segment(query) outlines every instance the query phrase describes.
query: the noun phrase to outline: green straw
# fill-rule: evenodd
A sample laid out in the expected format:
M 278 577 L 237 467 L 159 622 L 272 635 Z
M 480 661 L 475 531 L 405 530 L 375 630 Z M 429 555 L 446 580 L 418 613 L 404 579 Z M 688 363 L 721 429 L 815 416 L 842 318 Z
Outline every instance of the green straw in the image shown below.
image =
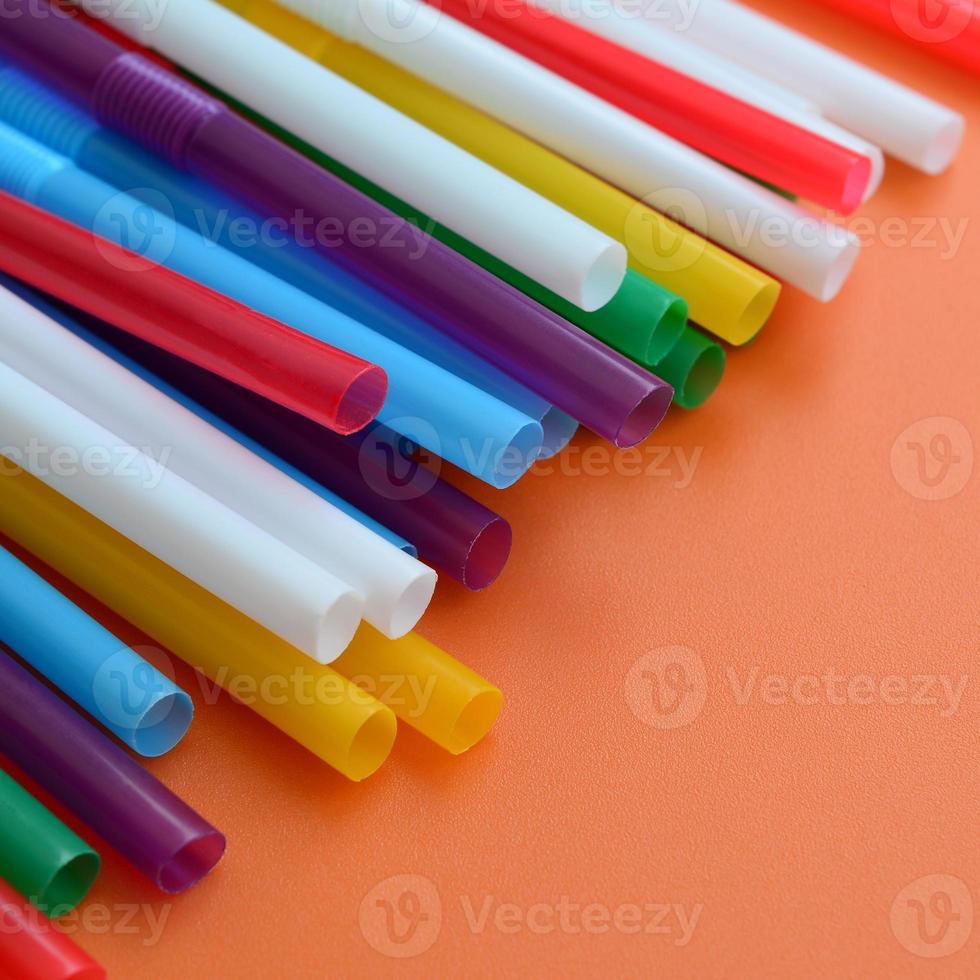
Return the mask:
M 674 402 L 681 407 L 690 410 L 701 406 L 716 391 L 724 372 L 727 358 L 723 347 L 692 327 L 688 326 L 672 349 L 654 368 L 655 373 L 675 388 Z
M 99 855 L 45 807 L 8 775 L 0 770 L 0 876 L 48 915 L 63 915 L 70 911 L 85 897 L 99 873 L 101 862 Z

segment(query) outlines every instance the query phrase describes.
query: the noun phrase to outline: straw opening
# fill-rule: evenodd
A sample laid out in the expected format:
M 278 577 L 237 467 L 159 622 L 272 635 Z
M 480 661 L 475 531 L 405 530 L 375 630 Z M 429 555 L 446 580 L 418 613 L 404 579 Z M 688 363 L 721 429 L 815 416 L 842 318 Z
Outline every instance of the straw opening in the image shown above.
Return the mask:
M 676 397 L 677 404 L 686 409 L 693 409 L 701 406 L 716 390 L 723 376 L 726 364 L 724 349 L 719 345 L 711 344 L 704 347 L 693 361 Z
M 193 719 L 194 708 L 192 699 L 183 691 L 166 695 L 155 702 L 139 720 L 134 730 L 132 739 L 134 748 L 140 755 L 150 758 L 162 756 L 168 752 L 180 742 L 188 730 Z
M 490 586 L 500 575 L 508 560 L 512 545 L 512 527 L 504 518 L 497 517 L 478 531 L 471 543 L 465 561 L 462 578 L 464 586 L 471 591 L 480 591 Z
M 358 729 L 349 747 L 345 774 L 354 781 L 360 781 L 374 774 L 387 759 L 393 747 L 397 731 L 397 724 L 394 714 L 387 708 L 379 705 L 379 710 L 375 711 Z
M 624 420 L 617 433 L 614 443 L 618 448 L 629 448 L 642 442 L 654 431 L 664 418 L 673 400 L 673 392 L 670 386 L 664 384 L 647 393 L 638 403 Z
M 723 338 L 735 346 L 741 346 L 754 339 L 767 323 L 774 310 L 782 289 L 781 284 L 774 280 L 769 282 L 754 294 L 733 326 L 732 336 Z
M 357 593 L 348 592 L 341 595 L 320 622 L 316 639 L 316 660 L 323 665 L 334 661 L 350 643 L 360 624 L 364 610 L 363 601 Z
M 387 393 L 388 381 L 385 371 L 376 365 L 369 365 L 353 380 L 344 392 L 337 408 L 335 429 L 342 435 L 349 435 L 362 429 L 375 419 L 383 404 Z
M 587 272 L 580 291 L 580 301 L 578 305 L 587 312 L 594 312 L 609 303 L 622 285 L 627 266 L 627 254 L 623 245 L 617 242 L 610 242 L 599 255 Z
M 84 853 L 74 857 L 58 870 L 38 897 L 38 905 L 43 911 L 74 909 L 87 894 L 98 875 L 101 865 L 101 859 L 94 853 Z
M 872 164 L 870 159 L 865 156 L 858 157 L 847 173 L 842 190 L 839 209 L 839 213 L 846 216 L 852 213 L 865 199 L 872 175 Z
M 680 339 L 688 322 L 688 306 L 685 300 L 677 298 L 669 305 L 652 330 L 644 354 L 644 365 L 650 368 L 664 358 Z
M 446 747 L 455 755 L 464 753 L 485 737 L 496 723 L 503 705 L 503 696 L 499 690 L 489 689 L 476 694 L 464 708 L 457 719 Z
M 925 150 L 921 164 L 923 171 L 930 176 L 936 176 L 948 168 L 958 153 L 965 133 L 965 123 L 962 117 L 956 117 L 951 119 L 940 128 Z
M 226 843 L 224 836 L 216 831 L 192 841 L 176 852 L 172 858 L 159 869 L 157 884 L 162 890 L 170 894 L 176 894 L 182 892 L 196 884 L 216 866 L 224 854 Z
M 432 598 L 437 582 L 436 573 L 426 570 L 416 576 L 408 585 L 394 603 L 388 626 L 387 636 L 391 639 L 397 639 L 406 634 L 415 627 L 425 612 Z
M 531 464 L 540 456 L 544 435 L 543 427 L 537 422 L 528 422 L 519 429 L 504 449 L 498 454 L 489 480 L 495 489 L 507 489 L 522 477 Z

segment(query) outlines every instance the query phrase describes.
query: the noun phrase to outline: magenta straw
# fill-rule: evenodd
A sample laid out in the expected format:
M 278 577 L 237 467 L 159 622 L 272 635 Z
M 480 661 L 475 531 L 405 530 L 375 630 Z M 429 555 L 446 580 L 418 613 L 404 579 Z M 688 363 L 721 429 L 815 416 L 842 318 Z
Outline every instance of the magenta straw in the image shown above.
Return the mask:
M 213 869 L 225 851 L 225 837 L 135 761 L 126 752 L 90 724 L 0 648 L 0 751 L 71 811 L 166 893 L 175 894 L 189 889 Z
M 237 114 L 184 79 L 37 0 L 6 0 L 8 15 L 0 19 L 0 50 L 20 65 L 63 90 L 104 124 L 130 137 L 178 167 L 224 188 L 260 211 L 286 219 L 300 212 L 316 223 L 327 218 L 347 230 L 366 218 L 392 231 L 386 247 L 365 248 L 342 234 L 330 247 L 318 240 L 314 246 L 326 260 L 339 262 L 619 448 L 641 443 L 660 423 L 672 401 L 673 389 L 666 383 L 358 191 Z
M 513 536 L 509 522 L 415 461 L 399 448 L 401 436 L 377 424 L 349 438 L 341 437 L 289 410 L 281 410 L 277 405 L 165 351 L 90 317 L 86 324 L 122 352 L 288 462 L 416 546 L 419 556 L 474 592 L 492 585 L 507 563 Z

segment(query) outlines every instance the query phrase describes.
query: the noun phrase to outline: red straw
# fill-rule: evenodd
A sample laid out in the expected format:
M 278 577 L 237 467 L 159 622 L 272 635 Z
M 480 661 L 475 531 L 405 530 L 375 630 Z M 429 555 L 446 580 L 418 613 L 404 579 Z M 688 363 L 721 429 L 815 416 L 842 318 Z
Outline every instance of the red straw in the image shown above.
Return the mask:
M 921 0 L 821 0 L 824 4 L 840 10 L 879 28 L 899 36 L 924 50 L 976 73 L 980 73 L 980 5 L 974 0 L 937 0 L 928 4 Z
M 106 972 L 68 937 L 54 927 L 50 921 L 4 881 L 0 878 L 0 976 L 5 980 L 105 980 Z
M 504 7 L 490 3 L 475 9 L 469 0 L 428 0 L 446 13 L 660 130 L 734 168 L 845 215 L 860 205 L 871 177 L 871 162 L 867 157 L 591 33 L 522 0 L 514 0 Z
M 375 418 L 383 403 L 388 383 L 383 369 L 288 327 L 200 284 L 5 193 L 0 193 L 0 270 L 182 358 L 344 435 L 358 431 Z

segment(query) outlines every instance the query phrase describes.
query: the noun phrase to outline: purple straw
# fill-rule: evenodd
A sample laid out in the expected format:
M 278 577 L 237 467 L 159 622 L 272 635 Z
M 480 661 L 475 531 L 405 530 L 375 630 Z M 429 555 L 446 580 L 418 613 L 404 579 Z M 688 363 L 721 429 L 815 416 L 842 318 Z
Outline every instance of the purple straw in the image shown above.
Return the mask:
M 474 592 L 486 588 L 500 575 L 510 554 L 512 531 L 508 522 L 399 450 L 399 435 L 378 424 L 352 437 L 337 436 L 307 419 L 277 405 L 146 342 L 89 317 L 85 324 L 115 347 L 270 450 L 416 546 L 420 556 Z
M 316 223 L 329 218 L 348 231 L 365 218 L 393 231 L 387 247 L 364 248 L 345 234 L 330 246 L 319 240 L 314 246 L 327 261 L 337 261 L 618 447 L 629 447 L 643 441 L 661 422 L 672 400 L 673 388 L 593 337 L 372 200 L 229 109 L 224 104 L 140 54 L 129 51 L 70 17 L 43 10 L 36 17 L 38 0 L 7 0 L 9 15 L 0 19 L 0 49 L 13 60 L 65 91 L 104 124 L 132 138 L 180 168 L 223 187 L 258 210 L 287 220 L 299 212 Z
M 214 868 L 225 851 L 225 837 L 130 757 L 125 751 L 103 735 L 0 648 L 0 751 L 61 802 L 166 893 L 175 894 L 190 888 Z

